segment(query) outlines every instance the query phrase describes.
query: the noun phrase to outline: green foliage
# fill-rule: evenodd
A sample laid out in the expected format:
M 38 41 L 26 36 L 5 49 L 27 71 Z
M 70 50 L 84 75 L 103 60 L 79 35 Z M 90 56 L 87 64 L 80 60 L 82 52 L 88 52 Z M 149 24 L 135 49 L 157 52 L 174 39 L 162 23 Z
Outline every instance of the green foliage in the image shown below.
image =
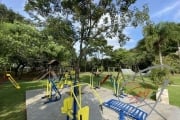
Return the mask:
M 12 9 L 8 9 L 5 5 L 0 3 L 0 22 L 5 22 L 14 23 L 16 21 L 26 22 L 26 19 L 25 21 L 23 16 L 19 14 L 14 12 Z
M 12 58 L 15 56 L 19 56 L 23 58 L 27 58 L 36 54 L 39 48 L 37 47 L 40 45 L 39 36 L 40 38 L 40 33 L 33 27 L 32 26 L 17 22 L 13 24 L 9 23 L 4 23 L 0 24 L 0 34 L 2 47 L 4 51 L 0 51 L 2 52 L 0 55 L 4 57 Z M 10 61 L 8 62 L 14 62 L 17 60 L 12 61 L 9 59 Z
M 171 53 L 167 55 L 164 57 L 164 63 L 168 65 L 173 67 L 173 69 L 172 73 L 180 73 L 180 63 L 178 55 L 174 54 L 175 53 Z
M 146 49 L 152 51 L 157 52 L 155 53 L 159 52 L 159 50 L 162 52 L 164 50 L 170 47 L 170 48 L 173 47 L 177 47 L 177 44 L 180 40 L 179 41 L 180 36 L 179 36 L 178 32 L 180 29 L 179 30 L 179 25 L 175 23 L 163 22 L 162 22 L 158 24 L 152 24 L 148 25 L 145 27 L 144 28 L 144 37 L 146 45 Z M 176 41 L 176 45 L 174 46 L 169 46 L 174 41 Z
M 167 79 L 169 74 L 169 70 L 167 69 L 161 68 L 159 69 L 155 69 L 151 70 L 150 77 L 151 80 L 157 85 L 163 84 L 162 83 L 163 81 Z
M 111 55 L 111 59 L 116 62 L 115 63 L 117 64 L 112 66 L 117 66 L 118 64 L 122 65 L 120 66 L 124 68 L 129 68 L 133 69 L 132 68 L 137 71 L 138 71 L 137 68 L 138 66 L 141 69 L 143 69 L 151 65 L 151 63 L 153 59 L 153 58 L 152 54 L 151 54 L 146 51 L 142 51 L 138 49 L 127 50 L 125 49 L 116 49 L 118 50 L 114 50 Z
M 52 23 L 53 27 L 49 25 L 49 32 L 57 41 L 57 36 L 59 41 L 63 38 L 65 38 L 65 41 L 63 41 L 65 44 L 67 39 L 73 40 L 73 44 L 78 42 L 79 54 L 74 58 L 78 67 L 83 58 L 85 62 L 88 54 L 92 55 L 94 53 L 98 53 L 105 54 L 109 53 L 108 51 L 112 49 L 112 47 L 107 45 L 107 39 L 117 37 L 119 42 L 122 46 L 130 38 L 124 34 L 123 31 L 126 27 L 130 25 L 135 27 L 140 24 L 144 24 L 149 20 L 148 12 L 148 8 L 145 4 L 141 10 L 132 5 L 137 1 L 135 0 L 119 0 L 115 1 L 109 0 L 101 0 L 97 1 L 89 0 L 64 0 L 60 1 L 56 0 L 52 1 L 53 0 L 48 0 L 44 1 L 40 0 L 33 0 L 35 1 L 28 0 L 25 6 L 25 10 L 32 16 L 36 19 L 40 20 L 42 22 L 40 18 L 43 17 L 46 23 L 48 23 L 49 18 L 52 18 L 52 16 L 57 19 L 54 19 Z M 67 21 L 70 22 L 73 27 L 73 36 L 66 33 L 62 38 L 59 37 L 61 31 L 57 31 L 60 23 L 58 20 L 59 17 L 63 18 Z M 70 31 L 68 27 L 64 27 L 66 31 Z M 66 39 L 66 35 L 68 35 L 67 37 Z
M 74 42 L 75 42 L 73 38 L 75 38 L 75 34 L 73 30 L 73 28 L 70 22 L 64 20 L 60 18 L 57 18 L 51 17 L 47 19 L 47 23 L 46 23 L 45 27 L 42 32 L 47 36 L 51 36 L 53 37 L 52 40 L 53 41 L 60 45 L 64 45 L 62 46 L 69 48 L 67 49 L 72 49 L 73 47 Z
M 25 102 L 25 98 L 26 90 L 31 90 L 41 88 L 43 88 L 44 85 L 45 87 L 46 81 L 39 82 L 37 81 L 32 81 L 30 82 L 20 82 L 21 89 L 15 89 L 13 85 L 9 83 L 7 84 L 1 84 L 0 87 L 1 88 L 0 95 L 1 96 L 0 103 L 0 119 L 3 120 L 8 120 L 6 119 L 13 120 L 25 120 L 26 118 L 26 112 L 25 108 L 26 108 Z

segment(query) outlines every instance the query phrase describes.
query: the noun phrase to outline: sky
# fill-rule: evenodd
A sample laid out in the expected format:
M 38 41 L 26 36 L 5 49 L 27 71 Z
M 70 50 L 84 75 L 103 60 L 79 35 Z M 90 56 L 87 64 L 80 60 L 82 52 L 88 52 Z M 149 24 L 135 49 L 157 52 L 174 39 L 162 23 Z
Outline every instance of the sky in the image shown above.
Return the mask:
M 151 21 L 152 21 L 155 23 L 163 22 L 167 21 L 172 22 L 180 22 L 180 0 L 136 0 L 138 1 L 134 5 L 141 9 L 144 4 L 147 4 L 149 8 L 149 13 Z M 133 48 L 137 45 L 138 41 L 142 39 L 143 38 L 142 27 L 132 28 L 134 27 L 130 27 L 126 29 L 125 29 L 124 33 L 125 33 L 130 37 L 130 41 L 128 41 L 124 47 L 124 48 L 129 49 Z M 16 12 L 26 17 L 28 17 L 28 14 L 24 11 L 24 7 L 26 0 L 0 0 L 0 3 L 2 3 L 6 5 L 7 7 L 12 9 Z M 119 46 L 118 41 L 114 39 L 115 40 L 110 40 L 109 39 L 108 44 L 113 45 L 115 49 L 120 47 Z

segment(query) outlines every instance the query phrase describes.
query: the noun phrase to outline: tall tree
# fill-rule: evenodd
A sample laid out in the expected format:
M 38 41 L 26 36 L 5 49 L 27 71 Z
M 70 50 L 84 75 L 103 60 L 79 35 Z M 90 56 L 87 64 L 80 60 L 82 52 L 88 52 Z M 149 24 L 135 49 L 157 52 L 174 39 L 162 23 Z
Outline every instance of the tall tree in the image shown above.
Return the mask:
M 160 23 L 156 25 L 152 24 L 149 25 L 144 28 L 144 38 L 146 42 L 147 49 L 150 51 L 154 51 L 155 55 L 157 52 L 159 55 L 159 60 L 161 65 L 163 64 L 162 51 L 166 46 L 168 42 L 169 38 L 168 25 L 165 23 Z
M 78 79 L 79 73 L 79 67 L 82 59 L 86 54 L 86 48 L 87 50 L 89 44 L 92 43 L 97 40 L 102 41 L 106 40 L 110 38 L 116 37 L 121 44 L 128 40 L 127 36 L 123 34 L 123 30 L 128 26 L 131 25 L 136 26 L 140 23 L 143 24 L 145 20 L 146 20 L 150 17 L 147 14 L 148 10 L 147 6 L 144 6 L 142 11 L 141 11 L 137 8 L 132 8 L 132 5 L 137 1 L 135 0 L 100 0 L 96 1 L 90 0 L 28 0 L 27 4 L 25 6 L 25 10 L 29 12 L 30 14 L 36 18 L 40 18 L 40 19 L 44 18 L 46 21 L 48 17 L 53 16 L 61 16 L 68 21 L 72 23 L 77 37 L 77 40 L 75 37 L 74 39 L 78 44 L 79 48 L 78 46 L 79 51 L 78 55 L 74 62 L 75 64 L 76 77 L 74 82 L 76 85 L 76 80 Z M 76 120 L 76 107 L 75 107 L 77 103 L 76 103 L 74 99 L 73 120 Z M 77 95 L 77 90 L 78 89 L 74 88 L 75 95 Z
M 25 7 L 25 10 L 29 12 L 30 15 L 37 19 L 42 19 L 43 17 L 45 21 L 49 16 L 61 16 L 68 21 L 75 24 L 74 25 L 74 29 L 77 36 L 77 42 L 79 42 L 79 54 L 76 60 L 77 66 L 78 67 L 81 60 L 84 55 L 86 55 L 86 49 L 88 45 L 94 41 L 99 40 L 107 40 L 107 38 L 111 38 L 116 37 L 118 41 L 119 41 L 121 45 L 124 44 L 126 40 L 128 40 L 127 36 L 123 34 L 123 31 L 128 25 L 137 26 L 139 23 L 142 24 L 149 19 L 147 6 L 143 6 L 143 9 L 141 10 L 134 6 L 132 5 L 137 1 L 135 0 L 100 0 L 96 1 L 88 0 L 60 0 L 62 1 L 56 0 L 48 0 L 44 1 L 40 0 L 28 0 L 28 1 Z
M 53 39 L 52 40 L 56 43 L 60 45 L 62 45 L 69 49 L 72 49 L 73 46 L 75 41 L 73 41 L 73 38 L 75 38 L 75 34 L 73 30 L 73 28 L 70 22 L 66 21 L 65 22 L 62 18 L 54 17 L 49 17 L 46 22 L 45 28 L 43 29 L 43 33 L 47 36 L 52 36 Z
M 180 60 L 180 33 L 179 35 L 180 29 L 180 23 L 168 23 L 169 25 L 169 32 L 171 37 L 170 38 L 171 43 L 172 41 L 176 42 L 177 45 L 176 45 L 178 49 L 177 48 L 179 58 Z

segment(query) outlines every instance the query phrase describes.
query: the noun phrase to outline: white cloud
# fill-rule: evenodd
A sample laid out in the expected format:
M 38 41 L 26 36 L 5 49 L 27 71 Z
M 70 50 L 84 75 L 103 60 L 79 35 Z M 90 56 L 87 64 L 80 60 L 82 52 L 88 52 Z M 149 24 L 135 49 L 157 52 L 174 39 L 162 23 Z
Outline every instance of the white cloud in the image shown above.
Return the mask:
M 120 45 L 118 41 L 118 38 L 114 37 L 113 39 L 109 39 L 107 40 L 108 44 L 109 45 L 113 46 L 113 49 L 117 49 L 120 48 Z
M 175 21 L 180 21 L 180 10 L 179 10 L 175 13 L 174 18 Z
M 180 1 L 178 1 L 172 4 L 167 6 L 161 10 L 153 14 L 152 17 L 155 17 L 160 16 L 169 12 L 173 11 L 174 9 L 178 9 L 180 4 Z

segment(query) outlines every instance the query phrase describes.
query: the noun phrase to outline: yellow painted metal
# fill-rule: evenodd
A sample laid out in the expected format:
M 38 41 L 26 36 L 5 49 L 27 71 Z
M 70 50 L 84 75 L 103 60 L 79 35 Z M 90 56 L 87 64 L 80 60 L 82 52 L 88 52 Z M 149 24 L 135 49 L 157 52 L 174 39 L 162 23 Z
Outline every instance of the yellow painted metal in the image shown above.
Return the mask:
M 93 93 L 99 101 L 101 105 L 103 103 L 101 98 L 97 92 L 95 91 L 97 90 L 91 89 L 93 92 Z
M 50 82 L 49 81 L 48 79 L 47 81 L 46 85 L 47 83 L 46 88 L 46 96 L 49 98 L 51 98 L 52 94 L 52 86 Z
M 82 86 L 77 87 L 79 88 L 79 94 L 80 92 L 79 97 L 79 101 L 81 107 L 82 105 L 82 97 L 80 96 L 82 96 L 81 92 L 82 94 L 81 87 Z
M 64 87 L 64 81 L 60 81 L 58 84 L 58 88 L 63 89 Z
M 83 86 L 87 85 L 91 88 L 91 85 L 87 83 L 82 83 L 84 84 L 78 84 L 74 86 L 71 87 L 71 91 L 73 94 L 74 97 L 76 95 L 73 93 L 73 89 L 72 88 L 79 86 Z M 101 104 L 102 104 L 102 100 L 98 93 L 93 89 L 91 89 L 93 92 L 93 93 L 99 101 L 100 103 Z M 78 102 L 79 106 L 81 104 L 76 100 Z M 77 99 L 77 98 L 78 97 L 74 98 Z
M 86 106 L 82 108 L 78 111 L 78 120 L 89 120 L 89 108 L 90 107 Z
M 49 96 L 47 97 L 51 98 L 52 94 L 52 83 L 49 82 Z
M 114 92 L 115 95 L 119 95 L 119 89 L 122 79 L 122 77 L 118 78 L 117 82 L 114 78 L 113 80 Z M 116 85 L 117 85 L 117 86 L 116 87 Z
M 75 75 L 75 70 L 71 70 L 70 73 L 71 75 Z
M 63 107 L 61 107 L 61 112 L 68 115 L 71 119 L 73 118 L 72 113 L 72 112 L 73 99 L 75 99 L 76 102 L 79 109 L 77 115 L 78 120 L 89 120 L 89 108 L 88 106 L 82 107 L 82 97 L 81 93 L 82 93 L 81 87 L 83 86 L 87 86 L 91 88 L 91 85 L 87 83 L 82 83 L 84 84 L 78 84 L 70 87 L 71 95 L 70 97 L 64 99 L 63 103 Z M 99 101 L 101 105 L 102 103 L 102 101 L 98 93 L 93 89 L 92 88 L 93 93 Z M 79 88 L 79 97 L 76 96 L 74 92 L 74 88 L 77 87 Z
M 79 102 L 77 97 L 74 92 L 72 86 L 71 88 L 71 93 L 76 101 L 77 104 L 80 109 L 81 109 L 81 105 L 80 102 Z M 80 92 L 79 94 L 81 94 Z
M 16 81 L 10 74 L 6 74 L 7 78 L 8 76 L 8 80 L 10 80 L 10 81 L 14 86 L 16 89 L 20 89 L 20 86 L 19 85 Z
M 49 96 L 49 81 L 47 79 L 46 86 L 46 96 Z
M 61 107 L 61 112 L 68 115 L 70 118 L 73 118 L 72 113 L 73 97 L 67 97 L 69 98 L 65 98 L 63 102 L 63 107 Z

